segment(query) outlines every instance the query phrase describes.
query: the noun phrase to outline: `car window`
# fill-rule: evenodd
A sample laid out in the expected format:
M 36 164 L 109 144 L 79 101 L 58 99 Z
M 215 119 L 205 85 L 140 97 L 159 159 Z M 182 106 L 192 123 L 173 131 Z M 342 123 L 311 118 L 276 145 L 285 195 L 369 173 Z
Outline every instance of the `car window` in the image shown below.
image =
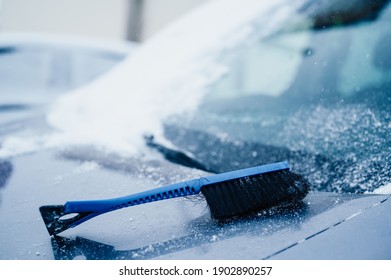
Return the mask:
M 250 95 L 263 95 L 278 96 L 284 94 L 294 94 L 298 97 L 304 99 L 324 94 L 324 98 L 330 98 L 330 91 L 334 95 L 339 94 L 340 96 L 357 94 L 363 88 L 379 84 L 390 80 L 389 53 L 387 46 L 391 39 L 391 30 L 389 32 L 390 18 L 387 14 L 379 20 L 369 23 L 364 23 L 343 27 L 320 30 L 305 30 L 281 34 L 247 44 L 240 49 L 236 50 L 237 54 L 230 64 L 230 70 L 226 76 L 214 85 L 207 98 L 212 99 L 225 99 Z
M 230 67 L 225 76 L 211 86 L 199 112 L 186 122 L 180 121 L 191 136 L 187 137 L 185 131 L 177 132 L 171 128 L 167 128 L 167 135 L 178 145 L 190 151 L 204 163 L 219 171 L 287 159 L 300 172 L 308 176 L 315 189 L 342 192 L 367 192 L 389 182 L 390 174 L 389 155 L 391 151 L 390 136 L 391 77 L 390 56 L 390 7 L 376 20 L 327 28 L 290 28 L 291 32 L 280 32 L 266 38 L 249 41 L 237 48 L 234 55 L 224 57 L 229 63 Z

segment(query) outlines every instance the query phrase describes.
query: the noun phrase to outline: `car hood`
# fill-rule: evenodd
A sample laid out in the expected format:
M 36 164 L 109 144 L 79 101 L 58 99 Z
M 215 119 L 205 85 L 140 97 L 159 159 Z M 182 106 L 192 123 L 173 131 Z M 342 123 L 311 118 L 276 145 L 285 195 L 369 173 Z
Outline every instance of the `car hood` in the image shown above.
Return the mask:
M 121 209 L 97 217 L 53 238 L 48 235 L 38 209 L 41 205 L 62 204 L 67 201 L 118 197 L 172 183 L 208 175 L 207 172 L 171 163 L 153 153 L 144 159 L 107 157 L 98 154 L 91 150 L 80 148 L 77 153 L 73 150 L 58 152 L 49 150 L 17 157 L 0 163 L 1 176 L 0 203 L 0 237 L 2 241 L 0 259 L 211 259 L 344 259 L 391 258 L 391 245 L 389 241 L 389 231 L 391 203 L 389 195 L 368 195 L 310 192 L 300 205 L 276 207 L 248 218 L 220 224 L 211 219 L 206 202 L 201 197 L 178 198 Z

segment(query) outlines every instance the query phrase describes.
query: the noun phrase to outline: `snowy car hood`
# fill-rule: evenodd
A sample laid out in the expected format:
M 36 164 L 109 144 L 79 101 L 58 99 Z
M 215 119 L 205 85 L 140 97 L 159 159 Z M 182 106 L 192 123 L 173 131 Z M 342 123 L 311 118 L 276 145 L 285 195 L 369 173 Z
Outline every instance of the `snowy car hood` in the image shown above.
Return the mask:
M 391 246 L 389 239 L 389 212 L 391 208 L 390 195 L 365 195 L 310 192 L 301 204 L 267 210 L 252 217 L 222 224 L 211 219 L 206 202 L 198 197 L 180 198 L 131 207 L 107 213 L 66 231 L 54 238 L 49 236 L 38 210 L 40 206 L 48 204 L 61 204 L 71 200 L 109 198 L 126 195 L 162 185 L 205 176 L 206 172 L 169 163 L 157 157 L 146 161 L 127 161 L 111 159 L 104 161 L 76 160 L 72 155 L 50 151 L 18 157 L 9 162 L 2 161 L 3 174 L 1 191 L 0 214 L 1 259 L 209 259 L 274 259 L 278 258 L 293 259 L 343 259 L 390 258 Z M 144 176 L 138 173 L 142 168 Z

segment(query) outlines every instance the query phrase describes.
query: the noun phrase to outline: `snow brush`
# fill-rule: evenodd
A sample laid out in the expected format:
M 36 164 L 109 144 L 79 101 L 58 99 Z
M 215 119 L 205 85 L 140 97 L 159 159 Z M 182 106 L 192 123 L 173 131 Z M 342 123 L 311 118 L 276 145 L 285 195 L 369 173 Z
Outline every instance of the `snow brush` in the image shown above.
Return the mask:
M 200 193 L 205 197 L 213 219 L 221 221 L 233 218 L 246 216 L 255 212 L 281 204 L 298 201 L 304 198 L 308 192 L 310 187 L 308 182 L 301 176 L 290 171 L 288 162 L 278 162 L 214 175 L 173 184 L 126 196 L 112 199 L 81 201 L 70 201 L 62 205 L 49 205 L 40 207 L 41 214 L 47 229 L 50 235 L 56 235 L 61 232 L 78 225 L 92 218 L 105 213 L 123 208 L 166 199 L 196 195 Z

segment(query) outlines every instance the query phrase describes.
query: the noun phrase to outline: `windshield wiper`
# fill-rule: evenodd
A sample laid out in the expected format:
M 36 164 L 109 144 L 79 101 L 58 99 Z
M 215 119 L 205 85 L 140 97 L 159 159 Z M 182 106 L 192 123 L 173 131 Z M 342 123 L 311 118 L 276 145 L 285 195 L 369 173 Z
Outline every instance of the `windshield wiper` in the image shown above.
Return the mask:
M 15 52 L 18 50 L 14 47 L 10 46 L 2 46 L 4 47 L 0 47 L 0 55 L 7 55 Z
M 155 142 L 154 137 L 153 135 L 149 135 L 144 137 L 147 146 L 157 151 L 164 156 L 164 158 L 170 162 L 184 166 L 192 168 L 195 168 L 204 171 L 212 173 L 217 173 L 216 171 L 206 166 L 197 160 L 180 151 L 165 147 L 164 145 Z
M 301 13 L 308 14 L 313 20 L 313 29 L 322 29 L 361 23 L 365 21 L 375 21 L 390 2 L 390 0 L 374 0 L 370 1 L 364 0 L 356 0 L 354 1 L 334 1 L 334 3 L 329 1 L 311 1 L 306 3 L 300 10 Z

